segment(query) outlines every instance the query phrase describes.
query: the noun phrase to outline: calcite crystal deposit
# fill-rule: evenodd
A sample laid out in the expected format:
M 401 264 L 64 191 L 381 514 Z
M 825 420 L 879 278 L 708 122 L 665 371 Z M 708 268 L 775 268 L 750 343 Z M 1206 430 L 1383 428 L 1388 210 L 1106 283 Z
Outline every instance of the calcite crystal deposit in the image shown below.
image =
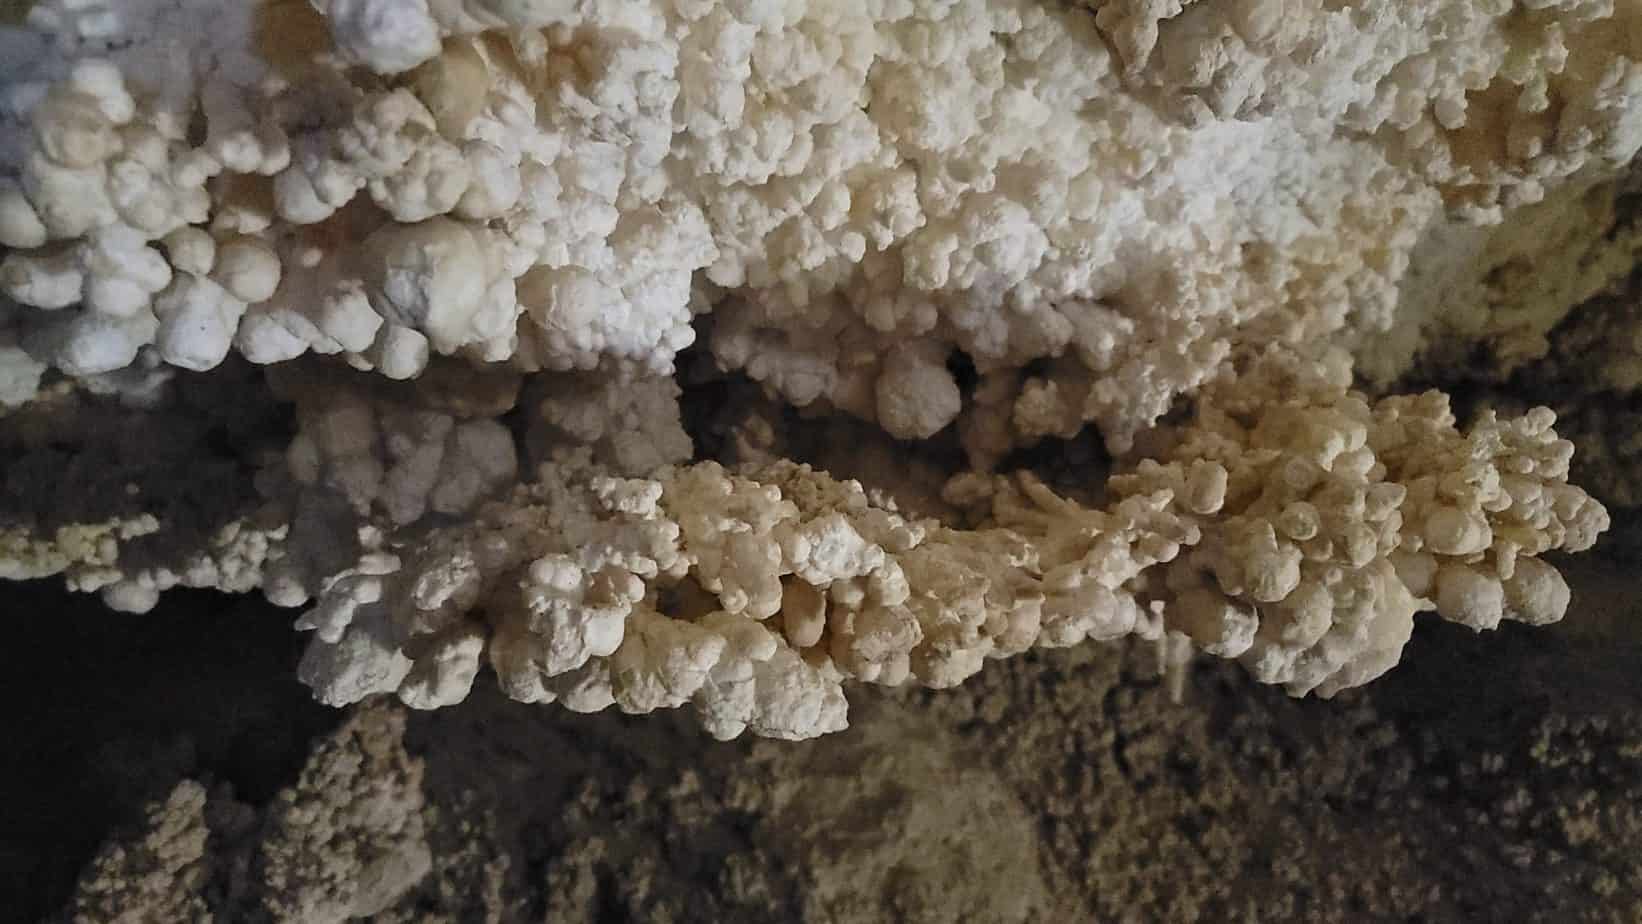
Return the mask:
M 389 693 L 420 709 L 462 701 L 485 667 L 513 699 L 637 713 L 690 704 L 711 734 L 806 738 L 846 727 L 848 682 L 951 687 L 995 657 L 1133 635 L 1240 661 L 1258 681 L 1327 696 L 1395 666 L 1421 610 L 1479 629 L 1561 619 L 1570 590 L 1543 553 L 1586 550 L 1609 525 L 1605 508 L 1567 480 L 1573 451 L 1544 407 L 1460 422 L 1442 392 L 1398 394 L 1394 382 L 1459 330 L 1476 340 L 1498 331 L 1407 281 L 1445 240 L 1483 250 L 1488 228 L 1614 180 L 1642 146 L 1642 4 L 1596 0 L 1057 2 L 1050 0 L 216 0 L 43 0 L 9 33 L 0 264 L 0 577 L 60 575 L 119 610 L 144 611 L 172 586 L 262 592 L 313 635 L 299 674 L 329 704 Z M 852 435 L 869 478 L 838 478 L 796 449 L 817 426 Z M 1545 356 L 1549 325 L 1501 312 L 1512 363 Z

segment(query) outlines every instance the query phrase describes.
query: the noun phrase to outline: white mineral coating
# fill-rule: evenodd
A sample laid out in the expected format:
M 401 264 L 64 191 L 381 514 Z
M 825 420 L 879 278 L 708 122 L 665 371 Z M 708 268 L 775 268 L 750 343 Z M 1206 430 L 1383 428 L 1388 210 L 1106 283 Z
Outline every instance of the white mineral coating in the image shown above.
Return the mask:
M 1545 408 L 1460 429 L 1441 393 L 1373 399 L 1351 390 L 1357 354 L 1380 376 L 1443 324 L 1531 353 L 1538 319 L 1513 335 L 1486 318 L 1405 298 L 1410 258 L 1435 229 L 1497 223 L 1538 201 L 1612 180 L 1642 146 L 1642 14 L 1634 4 L 1538 4 L 1533 16 L 1474 0 L 1329 4 L 1104 2 L 1091 12 L 1033 0 L 606 4 L 555 0 L 314 0 L 312 48 L 254 33 L 256 3 L 181 20 L 208 0 L 115 8 L 52 1 L 31 17 L 64 51 L 10 95 L 31 121 L 4 149 L 14 179 L 0 181 L 0 400 L 8 412 L 77 388 L 159 413 L 232 415 L 213 386 L 252 362 L 267 401 L 291 405 L 291 445 L 241 460 L 260 504 L 209 538 L 155 521 L 136 555 L 123 508 L 94 523 L 0 532 L 0 574 L 64 576 L 123 610 L 146 610 L 170 586 L 260 587 L 315 633 L 299 675 L 330 704 L 390 693 L 420 709 L 460 701 L 486 663 L 515 699 L 638 713 L 690 704 L 714 736 L 815 737 L 846 725 L 845 682 L 948 687 L 1022 650 L 1133 635 L 1241 661 L 1259 681 L 1327 696 L 1395 666 L 1420 608 L 1479 629 L 1560 619 L 1570 594 L 1544 553 L 1587 549 L 1609 524 L 1604 508 L 1567 480 L 1572 449 Z M 797 463 L 787 410 L 816 421 L 853 419 L 871 467 L 897 469 L 870 488 Z M 989 473 L 1017 448 L 1095 433 L 1113 467 L 1064 494 L 1029 472 Z M 684 431 L 680 389 L 729 373 L 744 377 L 702 424 L 702 447 Z M 969 468 L 903 508 L 889 487 L 962 450 Z M 376 905 L 355 895 L 309 909 L 322 920 Z M 1642 377 L 1616 352 L 1600 374 L 1622 389 Z

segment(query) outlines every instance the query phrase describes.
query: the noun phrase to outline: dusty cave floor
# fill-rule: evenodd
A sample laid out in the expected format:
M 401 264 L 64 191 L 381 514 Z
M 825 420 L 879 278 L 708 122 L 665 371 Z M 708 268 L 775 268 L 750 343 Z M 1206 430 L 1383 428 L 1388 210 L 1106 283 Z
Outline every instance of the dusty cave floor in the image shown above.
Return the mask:
M 1146 648 L 1089 646 L 998 663 L 955 692 L 855 693 L 850 731 L 815 742 L 711 742 L 681 716 L 582 716 L 506 702 L 486 685 L 464 706 L 406 717 L 403 748 L 421 758 L 432 871 L 377 919 L 384 921 L 1450 921 L 1642 921 L 1642 637 L 1613 629 L 1635 614 L 1623 567 L 1594 560 L 1572 564 L 1577 603 L 1562 629 L 1485 635 L 1425 620 L 1400 668 L 1373 686 L 1329 701 L 1295 701 L 1251 683 L 1234 666 L 1198 663 L 1184 704 L 1168 701 Z M 0 905 L 28 921 L 62 906 L 99 841 L 187 776 L 232 785 L 239 799 L 258 807 L 295 779 L 307 752 L 341 717 L 308 703 L 291 670 L 300 643 L 279 611 L 210 595 L 179 595 L 142 619 L 115 616 L 38 584 L 8 593 L 14 633 L 3 651 L 15 717 L 3 770 L 9 802 L 0 850 Z

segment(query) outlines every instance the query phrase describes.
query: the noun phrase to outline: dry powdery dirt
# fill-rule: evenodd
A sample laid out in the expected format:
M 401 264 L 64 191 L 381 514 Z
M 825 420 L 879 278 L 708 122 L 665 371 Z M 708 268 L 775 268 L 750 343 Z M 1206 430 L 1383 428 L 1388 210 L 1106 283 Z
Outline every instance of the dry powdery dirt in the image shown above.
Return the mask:
M 1516 633 L 1477 653 L 1452 631 L 1421 641 L 1421 657 L 1365 694 L 1326 704 L 1249 693 L 1236 671 L 1206 664 L 1193 672 L 1186 704 L 1171 703 L 1149 650 L 1089 647 L 992 667 L 958 692 L 880 697 L 862 705 L 849 732 L 811 742 L 713 742 L 683 721 L 554 715 L 488 695 L 457 709 L 419 716 L 386 702 L 356 708 L 338 728 L 314 742 L 300 776 L 264 806 L 245 806 L 225 784 L 185 779 L 105 845 L 83 874 L 65 920 L 344 920 L 360 914 L 377 921 L 1369 921 L 1635 921 L 1642 905 L 1642 704 L 1634 680 L 1642 658 L 1571 639 L 1550 646 Z

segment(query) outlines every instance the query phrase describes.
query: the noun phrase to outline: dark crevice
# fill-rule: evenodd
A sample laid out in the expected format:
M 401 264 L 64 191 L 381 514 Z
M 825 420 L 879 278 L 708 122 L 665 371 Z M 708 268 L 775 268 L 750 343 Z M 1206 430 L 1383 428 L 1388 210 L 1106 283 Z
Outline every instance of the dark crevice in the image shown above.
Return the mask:
M 291 629 L 291 615 L 255 599 L 195 591 L 170 591 L 153 612 L 138 617 L 110 613 L 96 595 L 70 594 L 54 579 L 0 586 L 8 631 L 7 645 L 0 647 L 0 673 L 8 679 L 7 745 L 0 760 L 0 788 L 9 795 L 0 832 L 0 904 L 9 920 L 31 920 L 61 905 L 109 828 L 136 821 L 145 802 L 163 797 L 184 777 L 226 782 L 241 800 L 260 805 L 297 778 L 312 738 L 335 725 L 342 714 L 314 703 L 295 675 L 303 638 Z

